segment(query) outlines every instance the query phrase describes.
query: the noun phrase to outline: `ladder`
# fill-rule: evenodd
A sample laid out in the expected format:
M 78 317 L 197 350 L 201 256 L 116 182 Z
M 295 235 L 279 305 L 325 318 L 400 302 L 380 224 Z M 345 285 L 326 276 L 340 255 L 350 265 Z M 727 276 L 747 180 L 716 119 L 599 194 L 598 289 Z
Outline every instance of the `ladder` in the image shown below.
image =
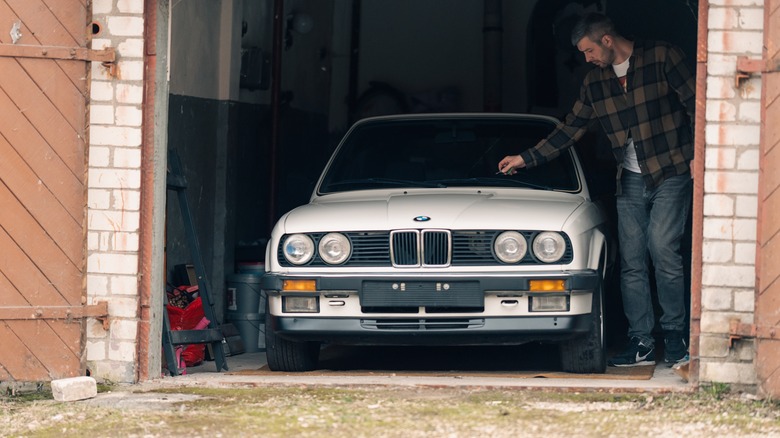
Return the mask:
M 198 293 L 201 298 L 205 317 L 209 322 L 207 328 L 199 330 L 171 330 L 167 310 L 162 311 L 164 323 L 162 333 L 162 344 L 169 372 L 173 376 L 181 375 L 181 371 L 175 349 L 179 346 L 191 344 L 209 344 L 211 355 L 214 359 L 218 372 L 228 369 L 223 348 L 226 341 L 218 325 L 212 298 L 209 292 L 209 285 L 196 234 L 194 224 L 186 195 L 187 181 L 183 174 L 180 160 L 176 150 L 170 149 L 168 155 L 167 190 L 177 193 L 188 245 L 192 258 L 198 285 Z M 164 301 L 167 305 L 167 293 Z

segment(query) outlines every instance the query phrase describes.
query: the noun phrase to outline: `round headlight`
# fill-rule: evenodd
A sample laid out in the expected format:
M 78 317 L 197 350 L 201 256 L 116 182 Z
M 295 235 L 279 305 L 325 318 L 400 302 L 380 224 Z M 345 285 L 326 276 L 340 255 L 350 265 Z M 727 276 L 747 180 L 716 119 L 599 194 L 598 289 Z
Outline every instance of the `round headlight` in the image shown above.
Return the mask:
M 534 255 L 541 261 L 547 263 L 552 263 L 561 259 L 565 252 L 566 246 L 565 241 L 561 234 L 556 232 L 541 232 L 534 238 L 532 247 Z
M 496 238 L 494 245 L 494 251 L 499 260 L 505 263 L 516 263 L 523 259 L 527 251 L 527 244 L 525 238 L 519 232 L 513 231 L 505 231 Z
M 288 238 L 284 241 L 283 250 L 284 256 L 289 262 L 295 265 L 302 265 L 309 262 L 312 258 L 314 254 L 314 244 L 312 240 L 309 236 L 302 234 L 294 234 L 287 237 Z
M 329 233 L 322 237 L 318 246 L 319 254 L 323 261 L 332 265 L 344 263 L 350 255 L 351 251 L 351 245 L 349 240 L 345 235 L 338 233 Z

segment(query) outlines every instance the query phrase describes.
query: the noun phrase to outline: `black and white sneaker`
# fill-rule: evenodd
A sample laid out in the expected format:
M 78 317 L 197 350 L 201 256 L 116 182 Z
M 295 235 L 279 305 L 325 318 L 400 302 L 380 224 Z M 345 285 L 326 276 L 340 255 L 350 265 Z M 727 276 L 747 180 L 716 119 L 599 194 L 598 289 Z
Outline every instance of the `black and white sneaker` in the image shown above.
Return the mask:
M 666 363 L 673 365 L 680 362 L 684 362 L 688 357 L 688 347 L 683 332 L 676 330 L 672 330 L 664 332 L 664 359 Z
M 655 361 L 654 346 L 648 346 L 636 337 L 632 337 L 627 348 L 624 352 L 613 357 L 608 362 L 608 366 L 619 367 L 629 367 L 649 365 L 655 365 Z

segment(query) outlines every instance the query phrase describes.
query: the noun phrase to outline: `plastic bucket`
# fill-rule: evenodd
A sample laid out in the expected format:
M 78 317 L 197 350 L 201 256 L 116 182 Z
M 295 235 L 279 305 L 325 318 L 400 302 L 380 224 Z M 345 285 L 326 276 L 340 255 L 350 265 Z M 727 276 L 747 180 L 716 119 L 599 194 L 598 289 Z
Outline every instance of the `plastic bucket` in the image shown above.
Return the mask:
M 227 304 L 226 308 L 227 312 L 233 312 L 246 314 L 264 312 L 264 307 L 260 311 L 261 291 L 261 280 L 262 276 L 257 274 L 232 274 L 227 277 Z
M 225 319 L 236 327 L 243 342 L 246 354 L 259 351 L 265 351 L 264 322 L 264 315 L 257 313 L 250 313 L 246 314 L 242 313 L 228 312 Z

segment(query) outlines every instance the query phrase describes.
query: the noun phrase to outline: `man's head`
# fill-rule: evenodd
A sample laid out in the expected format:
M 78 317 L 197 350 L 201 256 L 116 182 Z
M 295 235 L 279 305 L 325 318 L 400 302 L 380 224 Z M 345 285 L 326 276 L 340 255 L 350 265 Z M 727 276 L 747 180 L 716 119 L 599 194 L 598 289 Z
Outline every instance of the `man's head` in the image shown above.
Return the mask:
M 578 50 L 584 54 L 586 62 L 592 63 L 602 68 L 606 67 L 614 63 L 616 57 L 615 50 L 615 43 L 619 35 L 616 31 L 613 23 L 609 18 L 602 14 L 596 13 L 590 13 L 581 18 L 573 28 L 571 40 Z

